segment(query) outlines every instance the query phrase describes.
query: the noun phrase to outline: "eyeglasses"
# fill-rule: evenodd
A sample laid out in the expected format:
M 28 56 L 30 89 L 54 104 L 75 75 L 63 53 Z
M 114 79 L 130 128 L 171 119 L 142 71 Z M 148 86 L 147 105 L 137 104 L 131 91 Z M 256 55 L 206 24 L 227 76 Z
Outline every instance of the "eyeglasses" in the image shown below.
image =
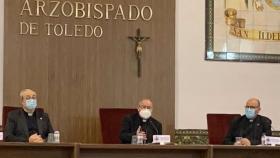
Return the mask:
M 145 109 L 152 109 L 152 106 L 140 105 L 139 106 L 140 108 Z
M 31 95 L 33 96 L 28 95 L 26 96 L 25 97 L 26 100 L 32 99 L 36 99 L 36 95 Z
M 256 106 L 252 106 L 246 105 L 245 108 L 255 109 L 259 107 Z

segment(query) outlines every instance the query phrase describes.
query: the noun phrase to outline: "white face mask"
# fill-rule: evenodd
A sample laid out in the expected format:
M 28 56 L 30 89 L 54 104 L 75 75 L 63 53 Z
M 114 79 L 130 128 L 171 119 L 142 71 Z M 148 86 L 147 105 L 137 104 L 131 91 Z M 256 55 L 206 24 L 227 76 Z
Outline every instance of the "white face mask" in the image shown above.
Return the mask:
M 141 110 L 140 110 L 139 114 L 142 119 L 146 120 L 150 118 L 152 114 L 152 111 L 149 109 L 143 109 Z

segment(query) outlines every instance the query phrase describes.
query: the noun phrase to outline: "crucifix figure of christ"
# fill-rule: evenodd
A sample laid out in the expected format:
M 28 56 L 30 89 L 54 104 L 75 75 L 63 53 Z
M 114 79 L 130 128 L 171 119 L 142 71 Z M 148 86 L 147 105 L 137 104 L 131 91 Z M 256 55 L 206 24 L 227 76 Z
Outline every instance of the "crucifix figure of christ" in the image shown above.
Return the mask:
M 141 36 L 141 31 L 139 27 L 137 30 L 137 36 L 129 36 L 129 39 L 133 40 L 136 44 L 135 53 L 136 53 L 138 69 L 138 76 L 140 79 L 142 71 L 141 68 L 142 70 L 142 63 L 141 65 L 142 59 L 141 60 L 142 56 L 143 47 L 142 49 L 142 43 L 147 40 L 151 38 L 149 37 Z

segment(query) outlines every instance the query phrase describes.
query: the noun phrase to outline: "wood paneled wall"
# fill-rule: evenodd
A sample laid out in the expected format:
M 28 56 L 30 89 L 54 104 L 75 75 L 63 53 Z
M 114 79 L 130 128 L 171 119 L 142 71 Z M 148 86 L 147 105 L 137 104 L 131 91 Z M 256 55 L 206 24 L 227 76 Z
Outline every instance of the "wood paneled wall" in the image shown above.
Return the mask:
M 4 55 L 4 105 L 10 105 L 14 106 L 18 105 L 19 99 L 19 92 L 21 89 L 28 88 L 34 89 L 38 94 L 38 98 L 39 106 L 44 108 L 49 115 L 55 129 L 60 130 L 62 141 L 69 142 L 101 143 L 100 124 L 98 109 L 101 107 L 118 107 L 131 108 L 136 107 L 138 101 L 143 98 L 151 98 L 154 104 L 154 116 L 163 123 L 164 134 L 173 134 L 175 120 L 174 116 L 175 100 L 175 0 L 151 0 L 147 1 L 137 0 L 83 0 L 82 2 L 121 4 L 125 5 L 134 4 L 139 6 L 150 5 L 153 9 L 153 17 L 151 21 L 138 20 L 134 21 L 112 20 L 100 20 L 90 22 L 91 24 L 103 26 L 104 34 L 100 39 L 96 38 L 64 37 L 47 36 L 43 33 L 36 36 L 19 35 L 19 22 L 23 20 L 28 21 L 35 21 L 41 24 L 48 22 L 55 23 L 65 23 L 72 24 L 77 23 L 77 19 L 71 18 L 29 17 L 19 15 L 24 0 L 5 0 L 5 32 Z M 135 36 L 137 27 L 141 29 L 143 35 L 152 37 L 149 41 L 143 43 L 143 70 L 141 79 L 137 77 L 137 62 L 135 54 L 135 43 L 127 38 L 130 36 Z M 88 24 L 90 19 L 78 19 L 78 23 L 83 24 Z

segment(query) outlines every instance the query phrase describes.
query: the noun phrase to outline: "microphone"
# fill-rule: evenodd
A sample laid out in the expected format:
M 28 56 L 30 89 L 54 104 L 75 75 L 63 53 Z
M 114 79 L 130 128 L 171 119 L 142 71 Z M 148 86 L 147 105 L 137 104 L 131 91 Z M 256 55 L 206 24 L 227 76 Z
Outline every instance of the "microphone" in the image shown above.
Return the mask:
M 147 139 L 148 137 L 147 124 L 147 120 L 143 119 L 141 124 L 140 127 L 141 127 L 140 130 L 141 132 L 145 132 L 146 136 Z M 146 144 L 148 140 L 143 140 L 143 144 Z
M 141 131 L 144 131 L 147 135 L 147 120 L 145 119 L 143 119 L 141 125 Z
M 155 130 L 156 131 L 156 135 L 160 134 L 159 133 L 158 129 L 157 128 L 153 122 L 152 121 L 151 119 L 150 121 L 149 121 L 152 126 Z

